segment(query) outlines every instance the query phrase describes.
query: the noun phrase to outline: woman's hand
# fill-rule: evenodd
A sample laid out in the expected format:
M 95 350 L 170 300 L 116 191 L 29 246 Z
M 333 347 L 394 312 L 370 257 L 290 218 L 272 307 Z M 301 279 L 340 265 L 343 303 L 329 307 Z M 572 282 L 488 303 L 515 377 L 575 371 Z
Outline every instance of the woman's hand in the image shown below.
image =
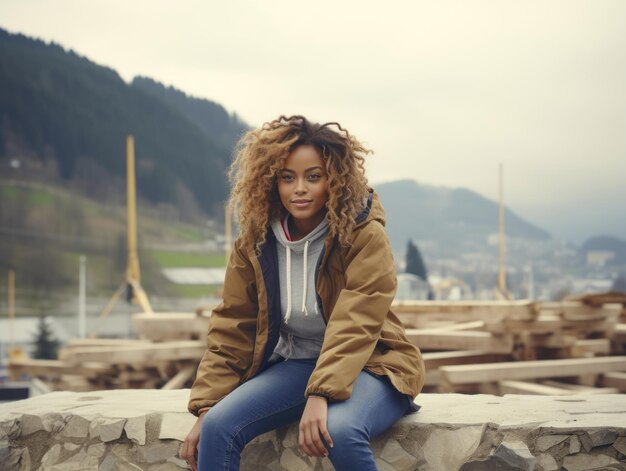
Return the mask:
M 330 447 L 334 446 L 331 438 L 327 430 L 327 398 L 319 396 L 309 396 L 306 403 L 299 427 L 299 447 L 309 456 L 314 456 L 321 457 L 328 456 L 328 452 L 321 439 L 322 435 Z
M 200 414 L 196 422 L 187 436 L 183 444 L 180 454 L 181 458 L 187 461 L 191 467 L 193 471 L 197 471 L 197 461 L 198 453 L 197 446 L 200 438 L 200 434 L 202 426 L 202 420 L 206 411 Z

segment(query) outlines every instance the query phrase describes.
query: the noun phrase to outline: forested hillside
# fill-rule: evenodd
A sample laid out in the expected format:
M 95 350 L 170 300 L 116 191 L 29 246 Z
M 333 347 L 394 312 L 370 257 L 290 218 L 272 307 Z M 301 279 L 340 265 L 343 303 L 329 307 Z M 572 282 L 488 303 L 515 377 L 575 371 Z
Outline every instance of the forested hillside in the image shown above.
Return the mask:
M 232 148 L 243 132 L 247 131 L 247 126 L 234 114 L 230 116 L 223 106 L 212 101 L 192 97 L 172 87 L 168 87 L 147 77 L 135 77 L 132 82 L 132 86 L 152 94 L 175 109 L 192 122 L 196 124 L 206 136 L 228 151 Z
M 0 30 L 0 163 L 18 157 L 32 155 L 44 163 L 54 160 L 61 180 L 93 179 L 95 184 L 108 177 L 125 177 L 125 143 L 127 134 L 135 135 L 138 192 L 151 201 L 179 204 L 191 194 L 200 208 L 210 215 L 217 215 L 227 192 L 226 168 L 230 159 L 230 145 L 245 128 L 244 124 L 214 103 L 195 99 L 146 79 L 139 79 L 130 85 L 124 82 L 114 70 L 99 65 L 57 45 Z

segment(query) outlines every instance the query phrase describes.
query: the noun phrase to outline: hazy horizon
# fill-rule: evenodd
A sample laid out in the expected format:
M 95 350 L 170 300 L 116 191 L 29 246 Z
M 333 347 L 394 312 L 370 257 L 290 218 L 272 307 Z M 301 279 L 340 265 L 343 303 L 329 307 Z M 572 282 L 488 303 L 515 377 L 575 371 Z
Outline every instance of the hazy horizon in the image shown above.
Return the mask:
M 552 235 L 579 243 L 588 236 L 603 234 L 626 238 L 626 138 L 626 3 L 619 1 L 569 1 L 504 3 L 499 1 L 443 2 L 389 2 L 384 8 L 368 2 L 317 2 L 314 7 L 278 1 L 269 4 L 235 1 L 215 6 L 198 1 L 175 5 L 140 1 L 131 3 L 27 0 L 0 3 L 1 28 L 56 43 L 117 71 L 127 82 L 137 75 L 147 76 L 195 96 L 216 101 L 254 127 L 281 114 L 304 114 L 316 121 L 338 121 L 375 151 L 368 164 L 369 178 L 374 184 L 408 178 L 424 184 L 467 188 L 498 201 L 498 163 L 504 164 L 504 199 L 509 208 L 530 222 L 548 230 Z

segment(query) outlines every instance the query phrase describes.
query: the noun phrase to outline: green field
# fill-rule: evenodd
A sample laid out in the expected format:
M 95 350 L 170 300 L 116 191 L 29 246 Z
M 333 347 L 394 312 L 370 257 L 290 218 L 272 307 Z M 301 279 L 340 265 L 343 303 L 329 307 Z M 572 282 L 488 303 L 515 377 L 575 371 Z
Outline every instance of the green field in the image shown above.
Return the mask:
M 44 300 L 53 295 L 61 298 L 65 295 L 75 295 L 78 281 L 79 256 L 83 254 L 87 257 L 88 296 L 110 295 L 124 278 L 126 266 L 126 210 L 122 199 L 101 200 L 87 196 L 67 186 L 53 183 L 44 184 L 24 181 L 15 182 L 0 179 L 0 279 L 6 276 L 5 272 L 11 268 L 15 271 L 17 284 L 20 289 Z M 141 245 L 160 244 L 175 247 L 205 240 L 214 236 L 214 229 L 208 229 L 205 215 L 194 221 L 181 222 L 175 208 L 149 205 L 145 201 L 138 204 L 138 228 L 142 284 L 148 293 L 164 297 L 198 298 L 217 294 L 219 287 L 206 285 L 178 285 L 171 282 L 162 274 L 162 268 L 217 268 L 225 266 L 225 255 L 221 253 L 194 253 L 171 250 L 144 250 Z
M 172 283 L 172 285 L 170 288 L 173 296 L 184 298 L 198 298 L 210 296 L 218 296 L 221 288 L 217 286 L 213 285 L 178 285 Z
M 225 267 L 225 254 L 221 253 L 192 253 L 169 251 L 154 250 L 154 251 L 147 252 L 154 258 L 161 268 L 212 268 Z
M 0 198 L 5 199 L 10 202 L 19 200 L 21 197 L 25 197 L 28 204 L 35 207 L 45 207 L 52 206 L 54 199 L 54 195 L 44 189 L 34 188 L 25 188 L 4 184 L 0 185 Z

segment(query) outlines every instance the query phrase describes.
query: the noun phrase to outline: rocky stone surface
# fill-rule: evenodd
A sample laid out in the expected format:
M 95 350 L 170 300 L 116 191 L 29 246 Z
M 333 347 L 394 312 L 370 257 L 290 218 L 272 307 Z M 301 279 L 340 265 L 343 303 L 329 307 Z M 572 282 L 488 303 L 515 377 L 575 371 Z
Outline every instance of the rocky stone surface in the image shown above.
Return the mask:
M 567 471 L 600 469 L 626 471 L 626 395 L 592 395 L 581 397 L 504 396 L 444 394 L 423 394 L 416 401 L 423 406 L 419 412 L 405 417 L 370 443 L 380 471 L 512 470 Z M 182 441 L 197 419 L 186 411 L 189 390 L 119 390 L 84 393 L 56 392 L 22 401 L 0 404 L 0 469 L 10 471 L 70 471 L 74 470 L 135 471 L 174 471 L 188 468 L 179 455 Z M 332 471 L 330 460 L 308 457 L 299 450 L 297 424 L 259 436 L 247 446 L 242 457 L 242 469 L 253 471 Z

